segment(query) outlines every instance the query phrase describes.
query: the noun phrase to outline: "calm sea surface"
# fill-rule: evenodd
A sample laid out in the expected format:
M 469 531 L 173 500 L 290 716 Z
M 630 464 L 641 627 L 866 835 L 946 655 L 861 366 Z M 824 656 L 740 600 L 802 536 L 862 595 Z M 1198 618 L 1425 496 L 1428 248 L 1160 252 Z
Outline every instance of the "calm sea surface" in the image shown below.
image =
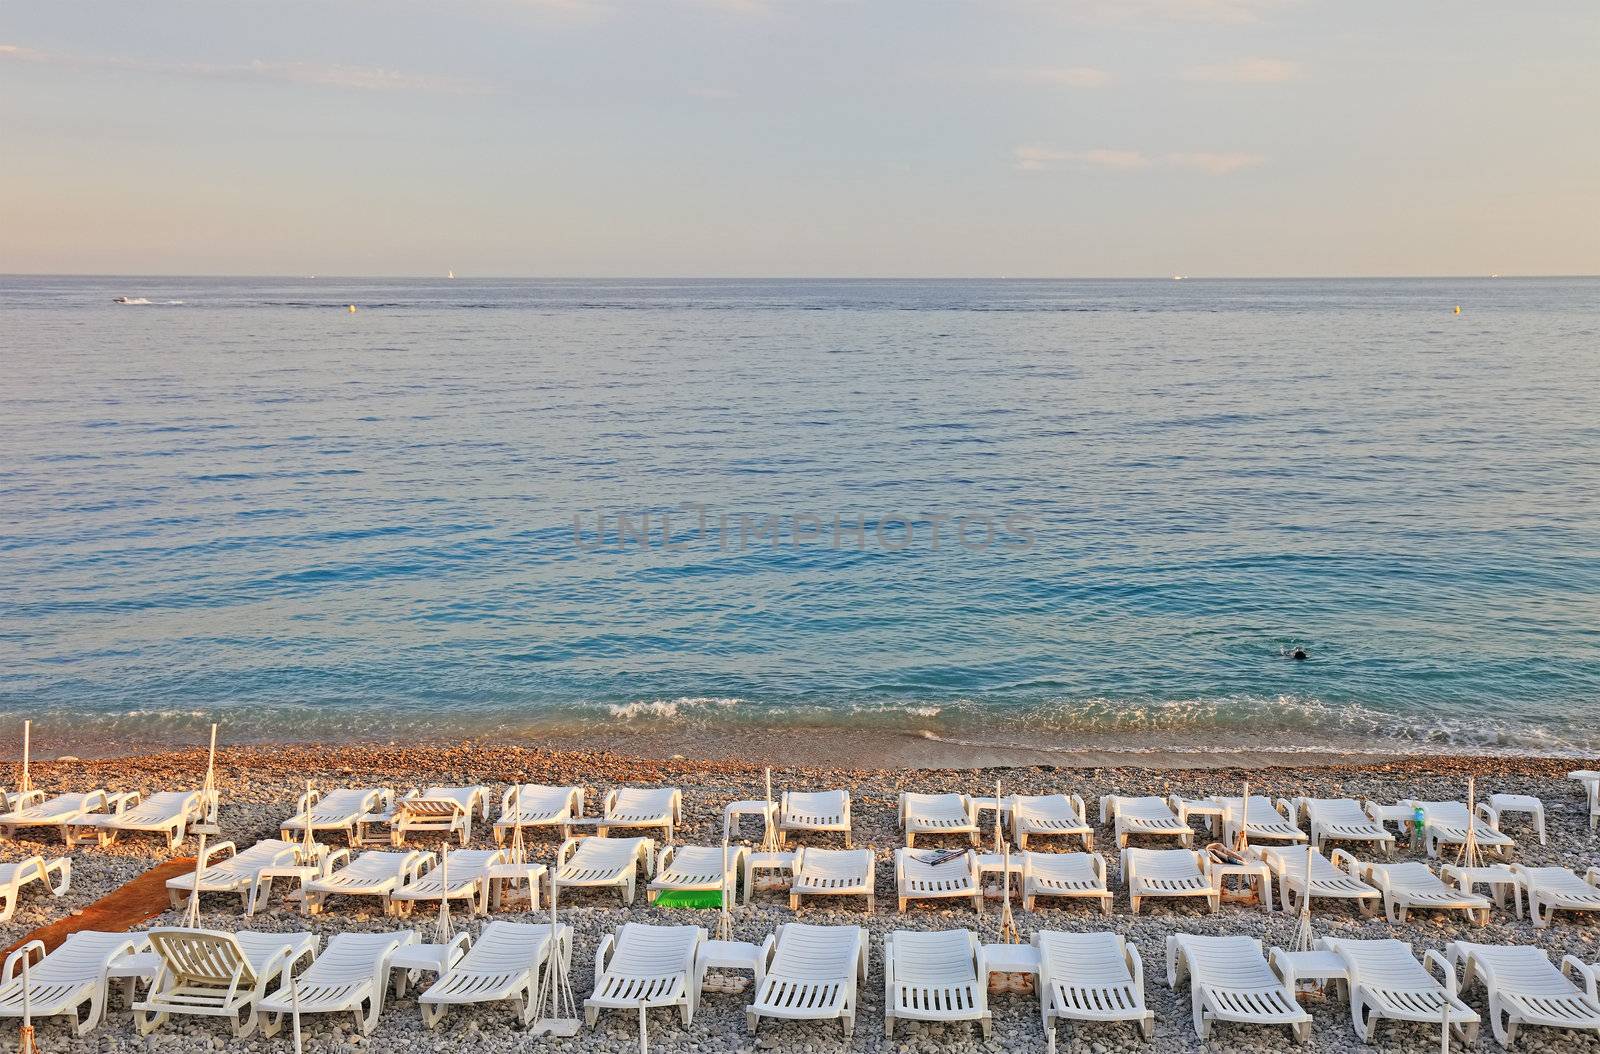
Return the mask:
M 0 730 L 27 712 L 44 728 L 88 719 L 106 744 L 196 740 L 216 713 L 233 739 L 369 739 L 394 735 L 531 734 L 601 722 L 640 728 L 861 725 L 960 741 L 1139 750 L 1362 747 L 1563 752 L 1600 749 L 1600 280 L 1106 281 L 513 281 L 4 278 L 0 283 Z

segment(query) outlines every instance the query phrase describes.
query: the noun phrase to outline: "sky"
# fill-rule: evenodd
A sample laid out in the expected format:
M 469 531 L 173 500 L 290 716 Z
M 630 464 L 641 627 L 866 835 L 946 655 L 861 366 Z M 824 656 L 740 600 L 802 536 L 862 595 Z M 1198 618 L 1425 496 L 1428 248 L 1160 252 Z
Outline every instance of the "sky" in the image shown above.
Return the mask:
M 74 0 L 70 3 L 0 5 L 0 273 L 461 275 L 640 276 L 991 276 L 1595 274 L 1600 268 L 1600 5 L 1591 0 L 1494 5 L 1316 0 L 217 0 Z

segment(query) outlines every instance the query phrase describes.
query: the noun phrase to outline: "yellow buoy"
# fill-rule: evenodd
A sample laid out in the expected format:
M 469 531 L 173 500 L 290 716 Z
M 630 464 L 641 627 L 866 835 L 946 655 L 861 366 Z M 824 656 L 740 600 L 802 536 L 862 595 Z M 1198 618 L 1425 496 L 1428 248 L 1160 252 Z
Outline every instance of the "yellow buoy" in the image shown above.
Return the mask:
M 348 307 L 348 313 L 357 313 L 357 306 L 351 303 Z M 1459 307 L 1456 312 L 1459 313 Z
M 1461 315 L 1461 307 L 1457 304 L 1454 308 L 1454 315 Z M 351 310 L 354 310 L 353 306 Z

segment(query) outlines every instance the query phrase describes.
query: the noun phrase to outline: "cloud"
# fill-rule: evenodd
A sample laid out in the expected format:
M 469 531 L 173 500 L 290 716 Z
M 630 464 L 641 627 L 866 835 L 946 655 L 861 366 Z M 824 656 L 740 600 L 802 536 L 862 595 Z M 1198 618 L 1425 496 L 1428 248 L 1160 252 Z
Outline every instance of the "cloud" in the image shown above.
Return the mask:
M 1199 82 L 1248 84 L 1261 84 L 1282 83 L 1298 79 L 1301 73 L 1300 66 L 1296 62 L 1280 59 L 1255 57 L 1222 64 L 1195 66 L 1184 70 L 1181 75 L 1184 80 Z
M 175 63 L 114 56 L 94 56 L 42 51 L 16 45 L 0 44 L 0 58 L 83 71 L 120 71 L 152 75 L 221 80 L 277 82 L 365 92 L 413 91 L 452 94 L 490 94 L 494 88 L 479 82 L 444 76 L 407 74 L 379 67 L 368 66 L 256 61 L 245 64 Z
M 1108 71 L 1092 67 L 1042 67 L 1040 68 L 1000 69 L 993 71 L 994 76 L 1001 79 L 1037 84 L 1081 88 L 1088 88 L 1104 86 L 1112 81 L 1112 76 Z
M 1018 146 L 1013 152 L 1014 167 L 1019 171 L 1030 172 L 1072 170 L 1082 171 L 1093 170 L 1131 171 L 1160 167 L 1197 170 L 1214 175 L 1223 175 L 1265 163 L 1265 157 L 1258 154 L 1235 152 L 1172 152 L 1153 157 L 1140 151 L 1103 148 L 1078 151 L 1068 151 L 1040 145 Z

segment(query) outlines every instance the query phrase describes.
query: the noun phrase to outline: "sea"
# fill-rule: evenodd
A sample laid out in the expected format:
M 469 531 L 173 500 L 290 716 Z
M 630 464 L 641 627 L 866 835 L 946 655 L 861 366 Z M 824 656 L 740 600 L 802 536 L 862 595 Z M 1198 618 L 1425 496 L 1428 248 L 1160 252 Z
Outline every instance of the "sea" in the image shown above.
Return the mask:
M 74 754 L 201 742 L 214 720 L 228 742 L 346 742 L 672 735 L 707 742 L 761 728 L 787 736 L 842 732 L 1048 751 L 1586 754 L 1600 751 L 1600 286 L 1595 278 L 1284 280 L 635 280 L 10 277 L 0 282 L 0 752 L 18 752 L 21 722 Z

